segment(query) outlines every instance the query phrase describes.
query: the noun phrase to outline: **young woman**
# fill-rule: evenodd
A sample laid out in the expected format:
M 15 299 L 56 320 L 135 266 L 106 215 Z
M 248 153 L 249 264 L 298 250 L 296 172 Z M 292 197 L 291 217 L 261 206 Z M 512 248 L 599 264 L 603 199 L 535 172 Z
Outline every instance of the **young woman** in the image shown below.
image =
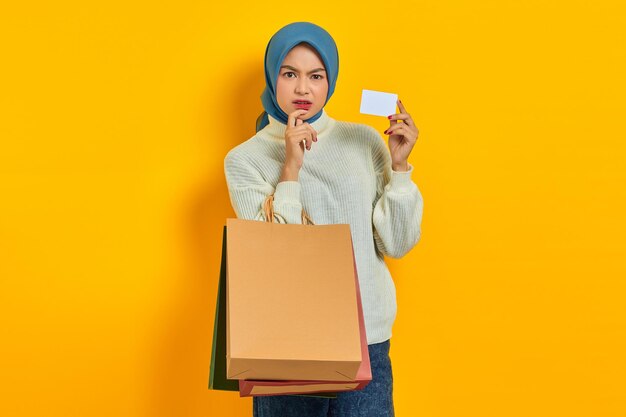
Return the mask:
M 301 213 L 303 208 L 315 224 L 349 224 L 354 244 L 373 379 L 363 390 L 339 393 L 336 399 L 300 396 L 275 396 L 253 397 L 253 412 L 255 417 L 364 416 L 393 416 L 393 378 L 389 354 L 391 331 L 396 315 L 396 295 L 394 283 L 383 257 L 400 258 L 413 248 L 420 238 L 423 203 L 421 193 L 411 178 L 413 167 L 407 160 L 417 140 L 418 129 L 403 104 L 398 100 L 400 112 L 389 116 L 390 126 L 384 133 L 389 136 L 389 151 L 376 129 L 367 125 L 334 120 L 323 109 L 333 93 L 338 75 L 338 54 L 334 39 L 322 28 L 309 22 L 296 22 L 283 27 L 270 40 L 265 53 L 265 72 L 266 86 L 260 98 L 265 110 L 258 118 L 256 135 L 232 149 L 225 158 L 225 172 L 231 202 L 238 218 L 264 220 L 263 202 L 272 194 L 275 220 L 282 223 L 302 223 Z M 282 256 L 303 256 L 295 247 L 293 252 Z M 304 254 L 315 257 L 315 253 Z

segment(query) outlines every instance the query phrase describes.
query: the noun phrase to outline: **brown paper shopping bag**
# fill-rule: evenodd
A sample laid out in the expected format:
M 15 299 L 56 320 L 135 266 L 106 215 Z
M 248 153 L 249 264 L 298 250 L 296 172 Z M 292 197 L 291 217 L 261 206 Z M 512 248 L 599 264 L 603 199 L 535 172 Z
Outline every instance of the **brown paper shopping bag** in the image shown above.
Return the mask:
M 227 308 L 227 379 L 272 380 L 291 380 L 354 381 L 362 362 L 362 357 L 354 262 L 350 228 L 348 224 L 326 225 L 284 224 L 272 223 L 271 198 L 266 206 L 266 222 L 237 219 L 227 219 L 227 284 L 226 288 Z
M 226 231 L 226 226 L 224 226 L 223 231 L 222 253 L 221 260 L 220 273 L 214 320 L 214 326 L 211 359 L 209 371 L 209 389 L 229 391 L 240 391 L 239 380 L 234 379 L 232 380 L 226 378 L 226 274 L 226 240 L 227 236 Z M 301 389 L 299 393 L 293 392 L 294 395 L 307 396 L 314 396 L 328 398 L 337 398 L 336 394 L 327 390 L 323 392 L 311 392 L 307 394 Z
M 356 266 L 356 261 L 353 253 L 353 260 L 355 272 L 355 276 L 360 334 L 361 350 L 363 360 L 356 377 L 354 381 L 346 381 L 342 382 L 330 381 L 279 381 L 257 380 L 239 380 L 239 391 L 241 397 L 254 396 L 282 395 L 312 393 L 321 393 L 350 391 L 363 389 L 372 379 L 371 367 L 365 326 Z

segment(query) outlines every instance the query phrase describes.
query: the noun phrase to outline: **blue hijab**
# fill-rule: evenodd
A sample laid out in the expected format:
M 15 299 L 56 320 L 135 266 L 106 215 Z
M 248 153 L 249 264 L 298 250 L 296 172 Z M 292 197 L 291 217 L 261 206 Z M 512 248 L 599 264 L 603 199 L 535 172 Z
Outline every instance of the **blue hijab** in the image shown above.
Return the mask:
M 339 59 L 336 45 L 330 34 L 324 29 L 312 23 L 306 22 L 295 22 L 285 26 L 273 35 L 267 46 L 265 54 L 265 75 L 266 85 L 261 97 L 261 101 L 265 110 L 257 117 L 256 128 L 257 132 L 269 123 L 268 114 L 287 125 L 288 115 L 279 107 L 276 97 L 276 82 L 280 71 L 280 67 L 285 57 L 292 48 L 303 42 L 312 46 L 320 55 L 326 70 L 328 82 L 328 93 L 324 105 L 328 102 L 334 91 L 338 73 L 338 63 Z M 322 115 L 323 109 L 305 121 L 312 123 Z

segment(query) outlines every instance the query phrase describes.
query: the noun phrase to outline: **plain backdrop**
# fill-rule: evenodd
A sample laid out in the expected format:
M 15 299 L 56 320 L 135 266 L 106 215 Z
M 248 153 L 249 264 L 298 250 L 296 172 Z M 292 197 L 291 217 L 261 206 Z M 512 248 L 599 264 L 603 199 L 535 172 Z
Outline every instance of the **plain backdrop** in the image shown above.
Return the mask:
M 1 6 L 0 24 L 0 416 L 251 416 L 251 398 L 208 390 L 207 383 L 224 219 L 234 216 L 224 180 L 223 159 L 228 150 L 252 136 L 264 85 L 263 56 L 270 36 L 290 21 L 309 21 L 325 27 L 337 41 L 340 57 L 338 86 L 325 110 L 335 119 L 369 124 L 383 133 L 387 119 L 358 114 L 362 88 L 397 93 L 421 131 L 409 160 L 425 202 L 421 242 L 401 260 L 387 259 L 397 287 L 398 312 L 391 347 L 396 415 L 403 417 L 618 417 L 626 415 L 626 198 L 625 137 L 626 9 L 621 1 L 542 0 L 300 2 L 114 1 L 102 2 L 10 2 Z

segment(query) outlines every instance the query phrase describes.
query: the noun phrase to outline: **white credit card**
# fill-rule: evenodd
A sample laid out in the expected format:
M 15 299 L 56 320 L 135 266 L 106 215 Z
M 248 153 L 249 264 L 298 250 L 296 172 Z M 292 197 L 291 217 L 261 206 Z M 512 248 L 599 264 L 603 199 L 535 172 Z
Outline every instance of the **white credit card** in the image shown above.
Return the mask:
M 364 89 L 363 88 L 361 100 L 360 113 L 381 116 L 387 117 L 388 116 L 396 113 L 396 106 L 398 95 L 396 94 Z

